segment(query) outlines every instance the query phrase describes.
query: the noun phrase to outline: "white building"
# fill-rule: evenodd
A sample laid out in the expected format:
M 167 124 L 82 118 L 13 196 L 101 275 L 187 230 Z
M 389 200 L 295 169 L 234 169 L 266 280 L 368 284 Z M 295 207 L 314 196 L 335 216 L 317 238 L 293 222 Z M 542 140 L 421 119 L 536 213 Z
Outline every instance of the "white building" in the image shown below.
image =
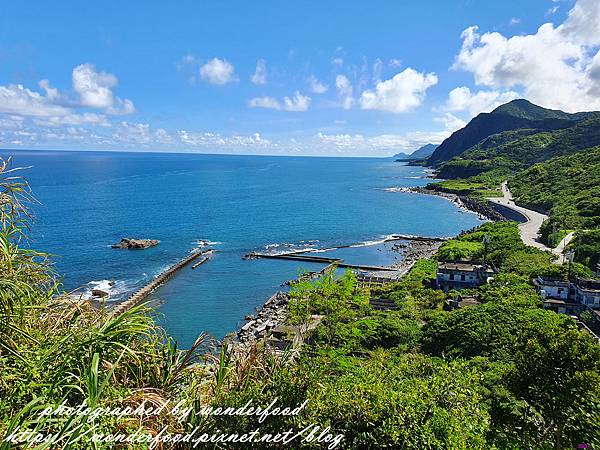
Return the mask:
M 574 284 L 575 296 L 575 301 L 595 309 L 600 308 L 600 280 L 578 278 Z
M 532 281 L 544 299 L 569 300 L 569 287 L 570 283 L 567 281 L 556 279 L 547 278 L 539 276 Z
M 458 290 L 466 288 L 471 288 L 483 285 L 495 274 L 494 270 L 490 267 L 486 265 L 475 264 L 468 262 L 462 262 L 442 262 L 438 263 L 438 268 L 436 276 L 436 282 L 437 288 L 447 292 L 451 290 Z

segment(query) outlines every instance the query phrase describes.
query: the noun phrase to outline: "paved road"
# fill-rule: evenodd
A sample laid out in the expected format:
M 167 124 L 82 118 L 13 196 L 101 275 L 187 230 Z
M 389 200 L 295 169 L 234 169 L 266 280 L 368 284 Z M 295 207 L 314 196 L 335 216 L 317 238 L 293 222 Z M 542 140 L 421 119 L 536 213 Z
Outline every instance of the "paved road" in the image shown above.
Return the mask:
M 574 237 L 575 233 L 574 232 L 570 232 L 564 237 L 552 251 L 555 254 L 559 256 L 558 263 L 562 264 L 566 262 L 566 255 L 562 252 L 564 252 L 564 250 L 570 242 Z
M 489 201 L 498 204 L 505 206 L 524 215 L 527 219 L 527 221 L 519 224 L 520 235 L 523 241 L 526 245 L 534 247 L 560 255 L 558 248 L 563 248 L 559 245 L 556 250 L 550 248 L 538 241 L 537 236 L 542 223 L 548 218 L 548 216 L 517 205 L 513 202 L 513 197 L 509 190 L 506 181 L 502 185 L 503 198 L 488 198 Z

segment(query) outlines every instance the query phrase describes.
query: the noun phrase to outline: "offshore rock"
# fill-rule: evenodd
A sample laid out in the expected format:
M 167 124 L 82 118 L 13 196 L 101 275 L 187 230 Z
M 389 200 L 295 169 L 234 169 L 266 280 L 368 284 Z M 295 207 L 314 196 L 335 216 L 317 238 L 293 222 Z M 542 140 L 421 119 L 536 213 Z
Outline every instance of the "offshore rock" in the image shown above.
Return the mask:
M 122 238 L 120 242 L 112 245 L 112 248 L 137 249 L 145 249 L 157 245 L 160 241 L 153 239 L 142 239 L 126 238 Z

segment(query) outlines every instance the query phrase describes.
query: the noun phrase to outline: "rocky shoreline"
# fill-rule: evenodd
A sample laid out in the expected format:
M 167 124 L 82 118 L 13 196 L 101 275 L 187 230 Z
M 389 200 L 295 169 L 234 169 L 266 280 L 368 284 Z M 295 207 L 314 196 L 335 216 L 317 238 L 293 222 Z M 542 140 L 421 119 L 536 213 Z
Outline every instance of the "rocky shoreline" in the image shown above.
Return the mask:
M 229 341 L 238 350 L 245 348 L 268 336 L 273 331 L 284 326 L 289 314 L 288 305 L 290 298 L 287 293 L 280 291 L 272 295 L 256 313 L 245 317 L 246 322 L 236 333 L 231 335 Z M 412 241 L 408 242 L 400 241 L 392 246 L 392 250 L 399 253 L 403 256 L 402 260 L 392 265 L 395 271 L 391 272 L 372 272 L 373 275 L 398 279 L 409 271 L 417 260 L 432 257 L 444 242 L 438 241 Z
M 393 245 L 392 249 L 402 254 L 402 260 L 392 265 L 393 268 L 397 269 L 397 272 L 393 273 L 395 278 L 399 278 L 410 270 L 417 260 L 429 258 L 435 254 L 443 242 L 439 241 L 412 241 L 410 242 L 399 242 Z M 384 272 L 380 272 L 377 276 L 386 276 Z
M 238 331 L 232 343 L 238 347 L 246 347 L 266 337 L 268 332 L 279 326 L 284 324 L 289 315 L 288 309 L 289 295 L 283 291 L 278 291 L 270 297 L 256 313 L 245 317 L 246 322 Z
M 444 198 L 457 204 L 458 207 L 468 210 L 477 214 L 481 217 L 493 221 L 502 221 L 507 220 L 504 216 L 487 203 L 470 197 L 433 189 L 428 189 L 424 187 L 408 187 L 406 188 L 397 188 L 397 192 L 413 193 L 427 195 L 435 195 Z

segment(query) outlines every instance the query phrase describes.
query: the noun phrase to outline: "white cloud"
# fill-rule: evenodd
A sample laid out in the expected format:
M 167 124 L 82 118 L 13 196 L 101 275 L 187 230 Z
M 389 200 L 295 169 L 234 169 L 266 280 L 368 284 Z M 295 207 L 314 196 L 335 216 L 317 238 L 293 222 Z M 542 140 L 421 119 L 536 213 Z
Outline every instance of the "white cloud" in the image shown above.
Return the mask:
M 511 91 L 501 92 L 480 90 L 473 94 L 468 87 L 463 86 L 454 89 L 450 92 L 444 108 L 449 111 L 467 111 L 471 117 L 483 112 L 489 112 L 501 105 L 519 97 L 518 93 Z
M 321 82 L 313 75 L 312 75 L 308 78 L 309 88 L 312 93 L 318 94 L 322 94 L 325 93 L 329 89 L 327 85 Z
M 126 99 L 124 100 L 113 96 L 112 90 L 118 83 L 117 77 L 112 74 L 104 72 L 98 72 L 93 64 L 86 63 L 78 66 L 73 69 L 72 76 L 73 89 L 79 95 L 79 105 L 86 107 L 101 109 L 110 114 L 129 114 L 134 112 L 135 108 L 131 100 Z
M 373 73 L 373 80 L 376 82 L 380 81 L 383 69 L 383 61 L 380 59 L 378 57 L 373 65 L 372 71 Z
M 401 60 L 399 59 L 394 59 L 394 58 L 389 60 L 388 64 L 390 67 L 397 68 L 401 66 L 402 64 Z
M 329 144 L 333 145 L 337 147 L 354 147 L 359 146 L 365 144 L 366 140 L 364 136 L 359 134 L 352 135 L 348 134 L 341 134 L 329 135 L 320 132 L 314 137 L 322 143 Z
M 353 106 L 354 102 L 353 93 L 353 88 L 351 83 L 347 77 L 343 75 L 336 75 L 336 86 L 337 92 L 342 104 L 343 109 L 349 109 Z
M 516 25 L 520 23 L 521 23 L 521 19 L 516 17 L 512 17 L 509 22 L 509 25 Z
M 21 128 L 25 119 L 20 116 L 8 115 L 10 116 L 2 117 L 0 115 L 0 128 L 10 129 L 13 130 Z
M 292 98 L 284 97 L 283 107 L 287 111 L 291 111 L 302 112 L 307 111 L 309 107 L 311 102 L 311 98 L 307 96 L 302 95 L 299 91 L 296 91 Z
M 535 34 L 513 36 L 508 38 L 497 32 L 479 33 L 476 26 L 467 28 L 462 35 L 463 42 L 461 50 L 457 56 L 453 67 L 472 72 L 476 84 L 497 89 L 522 89 L 525 97 L 542 106 L 572 111 L 596 109 L 600 108 L 600 99 L 596 94 L 600 81 L 590 76 L 600 43 L 600 3 L 596 0 L 578 0 L 563 23 L 555 27 L 552 23 L 542 24 Z
M 180 141 L 185 144 L 200 148 L 205 147 L 213 148 L 217 146 L 228 149 L 235 149 L 241 147 L 269 147 L 275 145 L 269 140 L 264 138 L 258 133 L 254 133 L 250 135 L 240 135 L 224 136 L 218 133 L 206 132 L 202 133 L 196 132 L 192 132 L 185 130 L 180 130 L 177 134 Z
M 248 103 L 249 106 L 253 108 L 262 108 L 288 111 L 293 112 L 304 112 L 308 110 L 311 102 L 311 98 L 303 95 L 297 90 L 291 98 L 286 95 L 281 102 L 277 99 L 273 97 L 258 97 L 251 99 Z
M 447 131 L 451 133 L 457 130 L 462 128 L 467 125 L 467 122 L 457 117 L 451 113 L 447 112 L 442 117 L 438 117 L 434 118 L 434 122 L 442 123 Z
M 45 126 L 56 127 L 67 125 L 82 125 L 86 124 L 102 126 L 110 126 L 105 115 L 87 112 L 80 114 L 70 114 L 59 116 L 53 116 L 34 119 L 34 123 Z
M 340 57 L 335 57 L 337 58 L 332 59 L 331 63 L 336 66 L 340 67 L 344 64 L 344 60 Z
M 253 108 L 263 108 L 279 110 L 281 109 L 281 105 L 277 99 L 273 97 L 263 96 L 265 97 L 258 97 L 251 99 L 248 103 L 249 106 Z
M 225 59 L 214 58 L 200 67 L 200 78 L 208 83 L 216 85 L 224 85 L 238 80 L 237 79 L 233 65 Z
M 49 80 L 45 79 L 44 79 L 39 82 L 39 86 L 44 90 L 46 94 L 46 98 L 51 101 L 57 100 L 60 96 L 59 90 L 55 88 L 51 88 Z
M 384 134 L 372 136 L 367 136 L 360 134 L 327 134 L 320 132 L 315 135 L 314 139 L 316 143 L 327 148 L 333 147 L 337 149 L 339 153 L 347 153 L 351 151 L 354 153 L 386 155 L 396 153 L 400 151 L 411 151 L 419 147 L 428 143 L 438 144 L 450 135 L 450 131 L 432 132 L 421 132 L 417 131 L 403 134 Z
M 267 75 L 266 70 L 266 63 L 264 59 L 259 59 L 257 62 L 256 68 L 254 73 L 251 77 L 251 83 L 258 85 L 262 85 L 266 84 L 267 80 L 266 75 Z
M 44 96 L 39 93 L 26 88 L 19 84 L 17 85 L 0 86 L 0 113 L 4 113 L 38 117 L 55 116 L 62 116 L 70 113 L 70 109 L 64 106 L 53 103 L 53 99 L 47 96 Z
M 374 109 L 400 113 L 408 111 L 421 105 L 425 97 L 427 89 L 436 84 L 438 80 L 436 75 L 432 73 L 425 74 L 418 72 L 411 68 L 407 68 L 389 80 L 378 82 L 374 90 L 367 90 L 362 92 L 360 100 L 361 108 L 366 109 Z

